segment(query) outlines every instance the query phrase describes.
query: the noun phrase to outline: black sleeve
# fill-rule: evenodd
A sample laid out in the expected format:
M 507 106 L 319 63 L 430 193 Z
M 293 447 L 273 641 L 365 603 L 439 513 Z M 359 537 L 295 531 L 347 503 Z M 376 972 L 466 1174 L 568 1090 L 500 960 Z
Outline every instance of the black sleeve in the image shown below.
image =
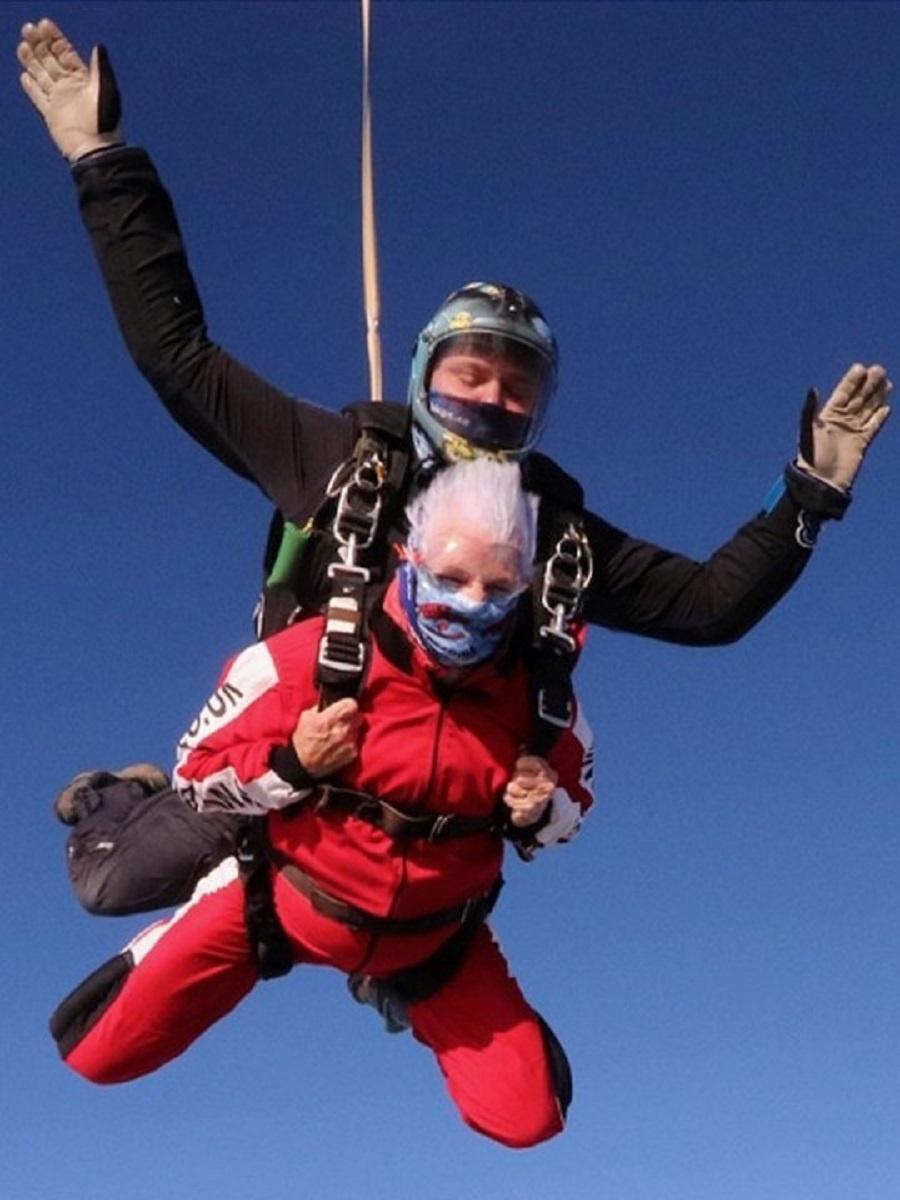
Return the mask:
M 81 209 L 124 341 L 134 361 L 179 425 L 230 469 L 256 483 L 288 519 L 303 520 L 315 506 L 335 465 L 349 454 L 352 444 L 351 421 L 336 412 L 292 399 L 250 371 L 209 339 L 199 296 L 192 277 L 172 203 L 145 151 L 135 147 L 121 147 L 82 159 L 73 169 Z
M 585 603 L 585 618 L 591 623 L 685 645 L 720 645 L 734 642 L 755 625 L 792 586 L 809 560 L 810 551 L 797 540 L 802 511 L 786 491 L 769 512 L 761 514 L 741 527 L 733 537 L 702 563 L 630 537 L 593 514 L 586 514 L 586 527 L 594 555 L 594 574 Z

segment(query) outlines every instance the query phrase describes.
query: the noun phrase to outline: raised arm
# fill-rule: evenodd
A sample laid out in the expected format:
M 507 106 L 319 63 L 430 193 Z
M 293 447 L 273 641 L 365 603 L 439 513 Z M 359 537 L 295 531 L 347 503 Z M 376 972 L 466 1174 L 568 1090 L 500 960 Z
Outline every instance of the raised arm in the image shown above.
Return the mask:
M 72 165 L 82 213 L 124 340 L 134 361 L 180 426 L 228 467 L 258 484 L 288 520 L 305 520 L 337 463 L 349 454 L 352 438 L 350 421 L 337 413 L 290 398 L 240 364 L 209 338 L 199 295 L 189 265 L 172 203 L 145 151 L 125 145 L 121 134 L 119 94 L 106 51 L 95 47 L 88 67 L 52 20 L 25 25 L 18 50 L 23 88 L 44 119 L 54 143 Z
M 121 105 L 117 84 L 104 46 L 94 47 L 88 67 L 57 25 L 51 19 L 43 18 L 35 24 L 25 23 L 16 55 L 23 69 L 20 81 L 25 92 L 45 121 L 50 135 L 60 153 L 72 164 L 85 155 L 121 144 Z
M 852 497 L 852 485 L 867 449 L 891 412 L 886 402 L 892 386 L 882 366 L 854 364 L 845 374 L 820 410 L 816 394 L 811 392 L 801 416 L 800 452 L 769 495 L 763 510 L 702 563 L 631 537 L 590 513 L 585 521 L 594 552 L 595 572 L 585 606 L 585 618 L 592 623 L 686 645 L 728 644 L 742 637 L 778 602 L 800 575 L 809 560 L 822 520 L 841 518 Z

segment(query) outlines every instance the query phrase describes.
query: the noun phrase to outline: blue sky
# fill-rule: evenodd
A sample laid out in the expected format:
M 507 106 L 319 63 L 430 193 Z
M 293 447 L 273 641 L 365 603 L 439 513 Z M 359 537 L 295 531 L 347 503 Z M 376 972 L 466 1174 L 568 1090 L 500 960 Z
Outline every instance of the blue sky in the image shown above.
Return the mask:
M 149 758 L 165 762 L 227 655 L 248 641 L 267 503 L 198 450 L 171 423 L 123 351 L 76 211 L 70 179 L 17 83 L 17 28 L 45 14 L 16 0 L 3 5 L 2 359 L 6 416 L 0 454 L 4 523 L 2 781 L 8 816 L 0 1191 L 16 1200 L 367 1196 L 374 1200 L 583 1200 L 894 1200 L 900 1190 L 898 678 L 898 430 L 891 421 L 866 463 L 849 516 L 826 532 L 804 579 L 760 627 L 735 647 L 700 652 L 594 631 L 578 679 L 598 740 L 598 804 L 579 841 L 527 867 L 513 861 L 495 926 L 526 993 L 561 1035 L 574 1066 L 576 1094 L 566 1134 L 531 1153 L 506 1152 L 460 1126 L 428 1054 L 347 1001 L 337 975 L 310 972 L 264 986 L 180 1060 L 151 1078 L 119 1089 L 93 1089 L 60 1066 L 45 1021 L 60 996 L 143 924 L 87 917 L 69 894 L 51 796 L 76 769 Z M 562 386 L 543 446 L 583 480 L 592 507 L 632 533 L 703 558 L 754 512 L 795 445 L 797 413 L 808 385 L 827 391 L 852 360 L 881 361 L 898 374 L 897 188 L 899 6 L 889 3 L 375 3 L 373 79 L 387 394 L 402 399 L 412 338 L 448 290 L 472 278 L 504 278 L 536 295 L 562 343 Z M 289 392 L 336 406 L 366 395 L 358 235 L 359 18 L 347 3 L 59 3 L 49 10 L 83 51 L 104 40 L 121 79 L 128 139 L 150 149 L 174 198 L 214 338 Z

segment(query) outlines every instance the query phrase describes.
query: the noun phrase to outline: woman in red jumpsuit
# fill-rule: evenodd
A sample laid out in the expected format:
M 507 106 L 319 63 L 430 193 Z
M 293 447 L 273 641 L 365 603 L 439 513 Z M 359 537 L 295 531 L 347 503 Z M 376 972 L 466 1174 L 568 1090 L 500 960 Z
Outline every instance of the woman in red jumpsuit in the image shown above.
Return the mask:
M 544 759 L 526 753 L 532 722 L 526 663 L 515 637 L 517 600 L 527 585 L 533 553 L 533 511 L 519 483 L 518 466 L 479 460 L 449 469 L 412 507 L 408 555 L 372 617 L 369 666 L 359 700 L 344 699 L 318 712 L 314 670 L 323 622 L 311 618 L 245 650 L 230 663 L 213 695 L 180 742 L 174 782 L 186 800 L 204 812 L 227 807 L 265 813 L 275 907 L 296 964 L 325 965 L 379 979 L 425 960 L 459 929 L 466 907 L 489 897 L 499 882 L 504 825 L 526 852 L 572 837 L 590 803 L 591 735 L 579 711 Z M 248 994 L 259 978 L 245 928 L 243 887 L 233 857 L 220 864 L 173 917 L 143 930 L 120 957 L 126 968 L 99 1007 L 58 1040 L 67 1065 L 95 1082 L 122 1082 L 150 1072 L 176 1056 Z M 564 1114 L 545 1024 L 525 1001 L 488 926 L 480 925 L 457 971 L 436 993 L 409 1006 L 408 1020 L 415 1038 L 432 1050 L 463 1119 L 476 1130 L 514 1148 L 534 1145 L 562 1130 Z M 380 801 L 380 821 L 352 800 L 362 794 Z M 422 823 L 422 834 L 409 836 L 410 821 Z

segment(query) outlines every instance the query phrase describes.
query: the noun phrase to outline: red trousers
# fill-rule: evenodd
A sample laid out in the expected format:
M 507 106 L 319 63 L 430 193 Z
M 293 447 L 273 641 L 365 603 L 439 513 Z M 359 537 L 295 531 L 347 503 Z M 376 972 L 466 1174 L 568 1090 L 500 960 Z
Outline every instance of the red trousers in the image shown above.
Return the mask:
M 243 891 L 232 859 L 226 860 L 206 879 L 192 900 L 167 920 L 151 926 L 130 943 L 135 964 L 117 995 L 66 1057 L 67 1064 L 87 1079 L 100 1083 L 122 1082 L 147 1074 L 182 1053 L 201 1033 L 235 1007 L 258 981 L 244 926 Z M 539 1019 L 525 1000 L 488 928 L 481 927 L 459 970 L 438 993 L 410 1007 L 409 1018 L 415 1038 L 433 1051 L 452 1098 L 465 1122 L 477 1131 L 511 1147 L 527 1147 L 552 1137 L 564 1127 Z M 425 958 L 447 936 L 445 931 L 420 935 L 375 936 L 356 932 L 321 915 L 279 875 L 275 880 L 275 899 L 279 917 L 292 943 L 296 962 L 333 966 L 346 971 L 365 969 L 369 974 L 387 973 Z

